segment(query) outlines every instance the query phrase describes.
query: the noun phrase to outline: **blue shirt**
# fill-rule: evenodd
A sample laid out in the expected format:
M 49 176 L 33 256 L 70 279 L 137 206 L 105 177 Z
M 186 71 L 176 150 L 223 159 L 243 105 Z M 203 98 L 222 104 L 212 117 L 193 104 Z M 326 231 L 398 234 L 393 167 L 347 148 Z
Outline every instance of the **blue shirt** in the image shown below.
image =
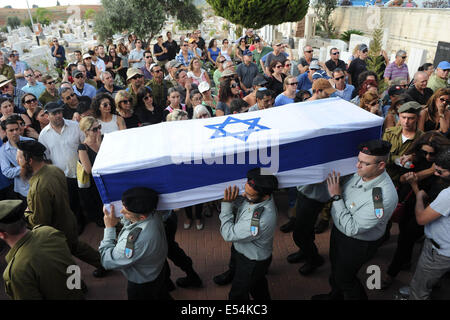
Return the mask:
M 2 190 L 10 186 L 12 182 L 13 181 L 4 176 L 2 172 L 0 170 L 0 190 Z M 0 146 L 2 146 L 3 142 L 0 138 Z
M 348 101 L 350 101 L 354 90 L 355 90 L 354 86 L 349 84 L 346 84 L 344 90 L 342 90 L 342 91 L 335 88 L 336 90 L 334 94 L 336 96 L 340 97 L 345 100 Z
M 86 83 L 85 82 L 83 89 L 81 93 L 77 88 L 75 84 L 73 86 L 74 93 L 78 96 L 87 96 L 91 98 L 92 99 L 94 98 L 96 94 L 96 90 L 93 86 Z
M 64 47 L 60 45 L 57 50 L 56 54 L 59 55 L 61 55 L 61 57 L 57 57 L 53 54 L 54 50 L 54 46 L 51 47 L 51 55 L 56 58 L 56 61 L 61 64 L 63 64 L 64 63 L 66 59 L 65 55 L 65 51 Z
M 188 67 L 190 62 L 194 57 L 194 55 L 190 52 L 188 50 L 188 58 L 187 62 L 184 58 L 183 54 L 181 52 L 176 56 L 176 60 L 182 64 L 183 65 L 187 67 Z
M 17 60 L 15 68 L 10 62 L 9 64 L 14 70 L 15 74 L 23 73 L 21 74 L 23 74 L 26 69 L 26 65 L 24 62 L 18 61 Z M 19 78 L 16 78 L 16 88 L 21 89 L 27 84 L 27 80 L 23 77 Z
M 299 90 L 308 90 L 312 88 L 312 82 L 309 80 L 308 75 L 310 71 L 308 71 L 298 76 L 297 79 L 298 83 L 297 88 Z
M 294 99 L 286 96 L 282 93 L 278 95 L 275 100 L 274 106 L 280 106 L 292 103 L 294 102 Z
M 22 89 L 22 91 L 26 93 L 30 93 L 34 94 L 37 98 L 38 99 L 43 92 L 44 92 L 46 88 L 44 84 L 42 83 L 37 81 L 35 85 L 33 86 L 28 85 L 30 84 L 25 85 Z
M 0 149 L 0 162 L 2 174 L 7 178 L 14 179 L 14 191 L 20 194 L 25 197 L 27 197 L 29 186 L 28 181 L 24 181 L 20 176 L 20 172 L 21 168 L 16 159 L 17 152 L 17 148 L 12 146 L 8 140 Z M 34 139 L 30 138 L 20 136 L 20 141 L 32 140 Z

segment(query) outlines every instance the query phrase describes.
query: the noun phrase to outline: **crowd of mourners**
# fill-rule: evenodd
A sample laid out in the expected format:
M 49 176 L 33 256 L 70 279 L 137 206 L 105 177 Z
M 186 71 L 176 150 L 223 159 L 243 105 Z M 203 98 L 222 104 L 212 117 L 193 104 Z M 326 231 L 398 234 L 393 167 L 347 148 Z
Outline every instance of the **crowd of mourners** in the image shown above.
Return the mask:
M 44 145 L 46 159 L 62 170 L 66 179 L 71 209 L 76 216 L 79 235 L 87 223 L 94 222 L 101 228 L 105 227 L 103 205 L 91 172 L 104 135 L 111 132 L 172 121 L 207 118 L 280 107 L 291 103 L 338 97 L 355 104 L 366 111 L 384 118 L 382 139 L 391 144 L 386 169 L 396 188 L 399 203 L 386 229 L 383 241 L 388 240 L 392 222 L 398 223 L 400 232 L 396 251 L 382 282 L 383 289 L 389 287 L 400 272 L 411 267 L 413 249 L 418 240 L 424 238 L 424 226 L 415 216 L 417 190 L 425 190 L 431 203 L 440 192 L 450 186 L 450 167 L 442 164 L 436 166 L 435 157 L 449 149 L 450 104 L 449 61 L 442 61 L 434 68 L 432 63 L 426 63 L 410 78 L 406 50 L 398 50 L 392 62 L 383 50 L 378 56 L 384 70 L 382 80 L 375 72 L 367 70 L 368 46 L 364 44 L 356 46 L 349 61 L 341 61 L 339 48 L 331 48 L 329 61 L 318 61 L 310 44 L 299 49 L 303 54 L 297 59 L 289 45 L 281 41 L 269 45 L 249 28 L 234 44 L 228 39 L 211 39 L 207 43 L 198 29 L 176 41 L 170 32 L 157 37 L 154 44 L 146 43 L 131 33 L 126 42 L 114 43 L 109 40 L 84 52 L 74 50 L 73 61 L 68 60 L 65 49 L 56 38 L 52 39 L 49 49 L 61 74 L 56 80 L 20 60 L 19 53 L 13 49 L 9 54 L 0 53 L 0 136 L 0 200 L 15 199 L 26 201 L 30 191 L 30 169 L 16 157 L 19 144 L 24 141 L 37 141 Z M 302 230 L 297 219 L 299 192 L 308 197 L 303 189 L 289 188 L 289 221 L 280 227 L 283 232 L 293 232 L 293 237 L 300 250 L 287 258 L 289 263 L 306 262 L 298 271 L 307 277 L 323 264 L 315 248 L 309 257 L 301 250 L 305 242 L 314 243 L 314 233 L 324 232 L 330 224 L 330 203 L 324 203 L 310 230 Z M 221 211 L 218 201 L 185 208 L 184 230 L 194 225 L 198 231 L 204 229 L 205 218 Z M 190 262 L 186 268 L 187 277 L 176 283 L 180 286 L 201 286 L 201 281 Z M 90 177 L 90 187 L 80 187 L 77 180 L 77 161 Z M 230 283 L 230 274 L 213 279 L 218 284 Z M 97 265 L 97 276 L 103 276 L 106 272 L 102 265 Z M 309 240 L 299 240 L 299 231 L 309 235 Z M 448 228 L 442 238 L 450 243 Z M 380 91 L 381 80 L 388 85 Z

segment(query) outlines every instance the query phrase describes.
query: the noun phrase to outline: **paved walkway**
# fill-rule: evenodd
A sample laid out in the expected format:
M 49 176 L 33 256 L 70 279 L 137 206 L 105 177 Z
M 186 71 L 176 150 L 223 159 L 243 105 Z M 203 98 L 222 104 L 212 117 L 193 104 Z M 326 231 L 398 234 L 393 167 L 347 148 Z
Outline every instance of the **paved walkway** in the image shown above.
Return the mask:
M 227 269 L 230 249 L 230 245 L 224 242 L 219 233 L 220 222 L 217 215 L 205 219 L 205 228 L 199 232 L 194 226 L 189 230 L 183 230 L 183 212 L 179 211 L 179 227 L 176 237 L 178 243 L 194 261 L 194 267 L 203 280 L 204 287 L 200 289 L 186 289 L 178 288 L 170 294 L 177 300 L 226 300 L 231 285 L 220 287 L 214 284 L 213 277 Z M 286 256 L 296 250 L 291 233 L 285 234 L 277 230 L 275 234 L 273 260 L 267 278 L 268 278 L 271 295 L 274 300 L 308 300 L 313 294 L 329 292 L 328 279 L 330 271 L 330 265 L 328 256 L 330 229 L 326 232 L 316 236 L 316 241 L 320 254 L 326 259 L 326 263 L 312 275 L 307 277 L 300 275 L 297 271 L 300 265 L 287 264 Z M 82 276 L 89 289 L 86 299 L 95 300 L 126 299 L 126 282 L 121 273 L 116 271 L 112 272 L 102 279 L 97 279 L 92 276 L 93 267 L 77 260 L 82 270 Z M 398 229 L 395 223 L 391 231 L 392 237 L 379 249 L 375 258 L 362 268 L 360 278 L 365 283 L 369 275 L 366 272 L 367 265 L 379 265 L 382 271 L 386 270 L 396 247 Z M 402 271 L 393 285 L 387 290 L 367 290 L 369 299 L 379 300 L 383 299 L 391 300 L 398 288 L 409 283 L 412 276 L 412 271 Z M 93 224 L 89 224 L 80 238 L 95 248 L 97 248 L 103 236 L 103 230 Z M 276 202 L 279 209 L 278 227 L 287 222 L 287 193 L 281 192 L 276 194 Z M 173 281 L 185 274 L 170 262 Z M 414 262 L 412 270 L 414 270 L 421 245 L 417 244 L 414 253 Z M 4 253 L 0 257 L 0 271 L 2 274 L 5 266 Z M 4 293 L 2 280 L 0 280 L 0 299 L 8 299 Z M 445 288 L 449 288 L 450 280 L 446 282 Z M 445 296 L 449 300 L 448 291 Z

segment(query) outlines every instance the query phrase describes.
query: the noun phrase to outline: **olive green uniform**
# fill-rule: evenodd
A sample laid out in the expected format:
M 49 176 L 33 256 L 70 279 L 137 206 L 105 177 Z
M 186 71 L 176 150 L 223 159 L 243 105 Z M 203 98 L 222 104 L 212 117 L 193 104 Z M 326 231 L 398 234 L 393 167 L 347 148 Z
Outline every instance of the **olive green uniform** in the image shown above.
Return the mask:
M 14 300 L 35 300 L 39 299 L 48 300 L 70 300 L 83 299 L 83 294 L 80 289 L 74 289 L 70 290 L 67 286 L 68 277 L 72 274 L 67 274 L 67 268 L 72 265 L 76 265 L 72 257 L 63 233 L 49 226 L 36 226 L 14 245 L 6 256 L 7 266 L 3 274 L 5 283 L 6 293 Z
M 0 75 L 4 75 L 8 80 L 12 80 L 13 87 L 14 86 L 16 86 L 16 82 L 14 69 L 10 66 L 5 64 L 1 67 L 0 68 Z
M 53 96 L 46 90 L 45 90 L 38 99 L 42 106 L 44 106 L 49 102 L 57 102 L 60 98 L 59 99 L 57 92 L 55 96 Z
M 26 213 L 26 219 L 31 226 L 41 225 L 46 225 L 51 226 L 63 232 L 67 239 L 70 250 L 74 256 L 98 268 L 101 268 L 100 254 L 87 244 L 78 240 L 77 224 L 75 215 L 71 210 L 69 202 L 68 189 L 66 178 L 62 170 L 55 166 L 51 165 L 45 165 L 30 179 L 29 183 L 30 187 L 27 199 L 28 208 L 32 213 Z
M 164 108 L 167 106 L 168 90 L 169 88 L 173 87 L 173 84 L 169 81 L 163 80 L 162 84 L 160 84 L 153 79 L 146 83 L 146 86 L 148 86 L 151 88 L 153 97 L 154 105 L 160 108 Z

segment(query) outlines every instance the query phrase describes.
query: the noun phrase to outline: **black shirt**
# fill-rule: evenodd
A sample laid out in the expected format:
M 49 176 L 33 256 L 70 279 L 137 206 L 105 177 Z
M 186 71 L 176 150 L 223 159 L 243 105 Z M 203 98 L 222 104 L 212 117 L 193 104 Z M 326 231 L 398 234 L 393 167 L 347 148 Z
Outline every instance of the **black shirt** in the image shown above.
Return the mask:
M 350 64 L 348 70 L 349 75 L 350 73 L 352 83 L 355 87 L 355 89 L 359 90 L 358 80 L 358 76 L 363 72 L 367 70 L 366 63 L 366 61 L 359 58 L 355 58 Z
M 137 115 L 135 114 L 131 115 L 133 116 L 127 118 L 123 117 L 125 122 L 126 126 L 127 129 L 131 128 L 135 128 L 141 126 L 141 122 Z
M 167 56 L 168 60 L 174 60 L 179 51 L 180 50 L 178 45 L 176 41 L 174 40 L 170 41 L 172 42 L 167 41 L 162 44 L 166 47 L 168 51 Z
M 420 104 L 422 105 L 426 105 L 426 104 L 429 99 L 433 94 L 433 90 L 427 87 L 424 90 L 424 94 L 422 94 L 417 90 L 415 86 L 413 87 L 408 89 L 406 93 L 414 100 Z
M 136 111 L 136 115 L 138 116 L 139 120 L 142 124 L 145 123 L 155 124 L 159 123 L 163 121 L 163 112 L 162 108 L 159 108 L 155 106 L 153 111 L 150 111 L 143 106 L 137 106 Z
M 339 68 L 345 71 L 347 68 L 346 63 L 344 61 L 340 60 L 338 60 L 338 64 L 336 66 L 336 63 L 334 61 L 330 59 L 326 63 L 325 62 L 326 66 L 330 72 L 336 69 L 337 68 Z
M 154 54 L 158 54 L 162 52 L 163 52 L 163 48 L 156 43 L 154 46 L 153 50 Z M 159 56 L 156 56 L 157 60 L 159 61 L 163 61 L 168 59 L 168 53 L 166 53 Z M 162 46 L 165 47 L 166 47 L 165 43 L 163 43 Z

